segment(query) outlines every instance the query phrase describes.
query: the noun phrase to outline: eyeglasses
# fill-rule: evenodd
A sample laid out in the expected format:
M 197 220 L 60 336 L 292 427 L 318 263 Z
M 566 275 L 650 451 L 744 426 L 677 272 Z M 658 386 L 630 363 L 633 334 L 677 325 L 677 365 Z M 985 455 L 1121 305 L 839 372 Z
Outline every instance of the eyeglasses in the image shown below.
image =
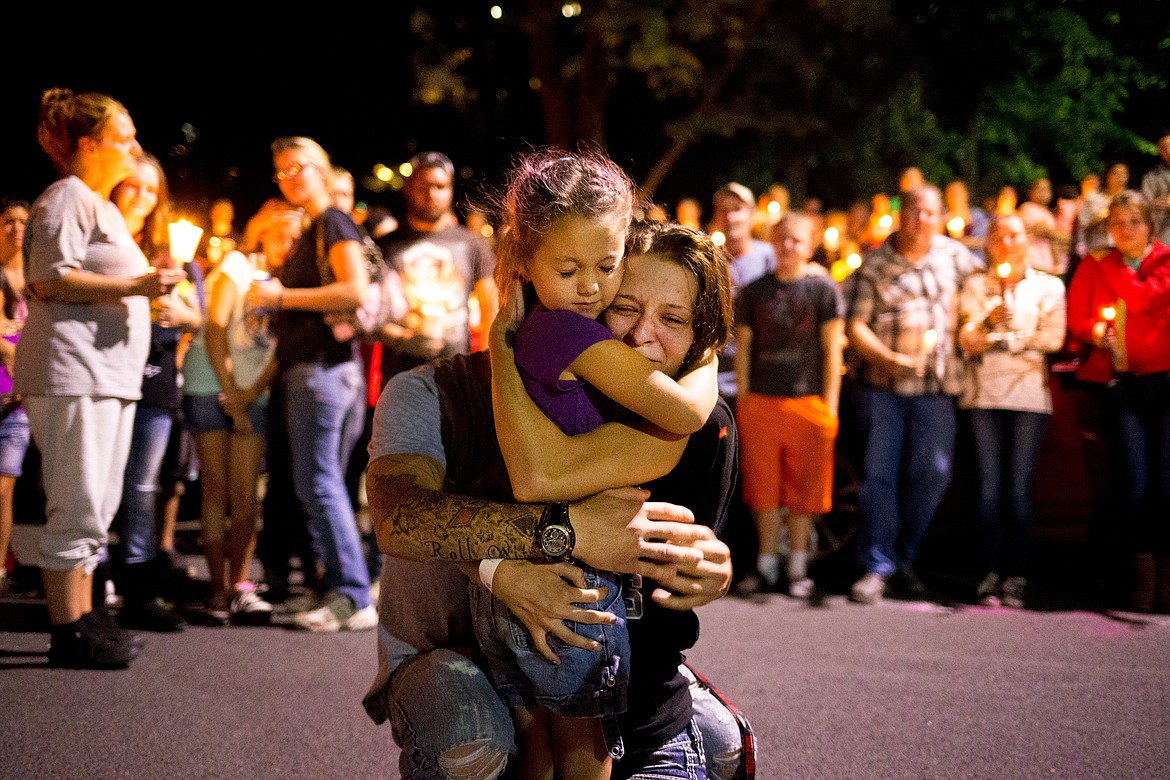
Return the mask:
M 282 170 L 278 170 L 273 177 L 273 181 L 278 183 L 283 181 L 287 181 L 298 177 L 301 173 L 307 169 L 316 167 L 312 162 L 294 164 Z

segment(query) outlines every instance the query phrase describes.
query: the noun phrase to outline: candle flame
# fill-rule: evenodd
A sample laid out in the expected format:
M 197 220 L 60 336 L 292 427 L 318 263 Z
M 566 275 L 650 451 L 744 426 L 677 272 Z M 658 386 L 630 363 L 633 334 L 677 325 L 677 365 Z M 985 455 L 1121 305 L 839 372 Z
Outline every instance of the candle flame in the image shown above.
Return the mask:
M 997 273 L 1000 279 L 1005 279 L 1010 276 L 1012 269 L 1011 264 L 1007 262 L 1002 262 L 997 267 Z
M 1116 309 L 1112 306 L 1104 306 L 1101 311 L 1101 316 L 1104 321 L 1111 322 L 1116 318 Z
M 192 262 L 204 229 L 184 219 L 168 224 L 168 231 L 171 255 L 174 260 L 185 263 Z
M 923 349 L 928 352 L 933 350 L 937 344 L 938 340 L 938 332 L 932 328 L 925 331 L 923 335 Z

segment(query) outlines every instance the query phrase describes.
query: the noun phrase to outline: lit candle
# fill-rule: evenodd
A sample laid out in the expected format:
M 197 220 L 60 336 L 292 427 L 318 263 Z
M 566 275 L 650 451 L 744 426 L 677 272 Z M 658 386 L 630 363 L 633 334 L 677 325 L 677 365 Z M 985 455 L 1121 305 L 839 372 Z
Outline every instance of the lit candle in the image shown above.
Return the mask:
M 1101 319 L 1105 324 L 1106 333 L 1112 330 L 1116 316 L 1116 308 L 1110 304 L 1101 309 Z
M 1006 283 L 1012 272 L 1012 265 L 1008 262 L 1003 262 L 997 265 L 996 271 L 1000 284 L 1001 298 L 1006 294 Z
M 835 252 L 839 246 L 840 233 L 836 227 L 830 226 L 824 230 L 824 244 L 826 251 Z
M 946 223 L 948 231 L 953 238 L 960 238 L 963 234 L 965 226 L 965 220 L 960 216 L 955 216 Z
M 171 257 L 178 262 L 187 263 L 193 260 L 203 232 L 202 228 L 184 219 L 168 224 L 169 241 Z
M 929 353 L 933 351 L 937 345 L 938 341 L 938 332 L 932 328 L 924 331 L 922 343 L 924 353 Z

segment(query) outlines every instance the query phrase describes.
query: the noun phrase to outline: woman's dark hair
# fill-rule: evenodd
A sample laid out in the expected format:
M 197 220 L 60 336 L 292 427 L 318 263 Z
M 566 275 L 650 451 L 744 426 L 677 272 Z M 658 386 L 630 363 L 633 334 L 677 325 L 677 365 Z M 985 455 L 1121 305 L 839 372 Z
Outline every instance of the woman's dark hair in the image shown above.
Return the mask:
M 685 358 L 681 373 L 685 373 L 705 356 L 720 349 L 731 337 L 733 321 L 733 309 L 728 255 L 724 248 L 715 244 L 707 233 L 675 223 L 647 220 L 634 223 L 631 227 L 626 246 L 626 255 L 658 255 L 675 263 L 694 275 L 698 287 L 692 323 L 694 341 Z

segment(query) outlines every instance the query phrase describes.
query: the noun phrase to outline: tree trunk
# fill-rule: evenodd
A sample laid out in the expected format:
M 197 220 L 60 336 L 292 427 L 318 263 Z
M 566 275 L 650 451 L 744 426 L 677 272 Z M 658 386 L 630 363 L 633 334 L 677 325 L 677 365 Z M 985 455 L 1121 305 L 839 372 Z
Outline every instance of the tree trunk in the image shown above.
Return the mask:
M 722 97 L 728 82 L 740 65 L 746 50 L 744 39 L 755 30 L 771 4 L 771 0 L 756 0 L 748 9 L 743 21 L 742 36 L 737 40 L 729 40 L 725 62 L 703 88 L 699 103 L 691 114 L 692 118 L 701 116 L 714 108 Z M 675 136 L 666 150 L 651 167 L 644 182 L 639 186 L 640 194 L 650 198 L 689 146 L 697 139 L 694 135 Z

